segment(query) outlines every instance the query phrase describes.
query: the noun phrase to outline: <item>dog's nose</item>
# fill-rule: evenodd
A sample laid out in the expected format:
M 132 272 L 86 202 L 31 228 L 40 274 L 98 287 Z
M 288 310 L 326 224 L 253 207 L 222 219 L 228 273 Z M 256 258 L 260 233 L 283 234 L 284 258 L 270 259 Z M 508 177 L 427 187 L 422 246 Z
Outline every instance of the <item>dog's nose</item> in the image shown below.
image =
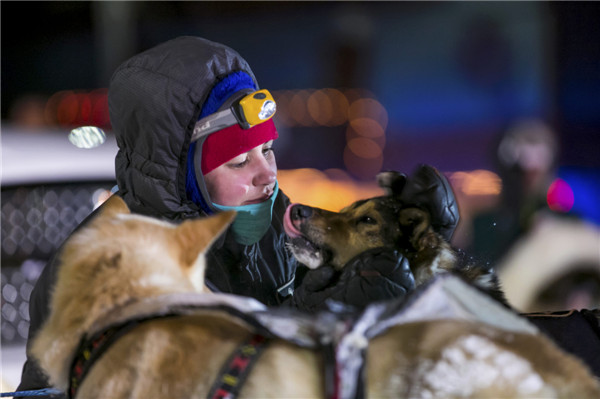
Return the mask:
M 290 213 L 292 220 L 296 220 L 303 219 L 307 218 L 311 216 L 313 211 L 311 207 L 306 206 L 302 205 L 294 205 L 292 208 Z

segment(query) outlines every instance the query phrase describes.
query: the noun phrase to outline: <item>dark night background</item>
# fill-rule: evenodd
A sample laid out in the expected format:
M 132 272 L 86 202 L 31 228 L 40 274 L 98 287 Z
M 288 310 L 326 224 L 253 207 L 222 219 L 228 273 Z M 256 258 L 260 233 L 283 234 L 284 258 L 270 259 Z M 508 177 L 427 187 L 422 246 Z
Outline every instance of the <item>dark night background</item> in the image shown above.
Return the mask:
M 105 2 L 2 2 L 2 123 L 9 123 L 15 102 L 24 95 L 50 96 L 61 90 L 91 90 L 107 87 L 112 71 L 129 56 L 178 35 L 198 35 L 234 47 L 249 61 L 262 87 L 275 91 L 327 88 L 366 88 L 388 111 L 382 169 L 410 170 L 419 162 L 431 163 L 444 171 L 494 169 L 490 148 L 497 134 L 513 120 L 523 117 L 539 117 L 549 122 L 560 136 L 562 169 L 584 175 L 589 189 L 598 194 L 600 158 L 600 5 L 596 2 Z M 343 150 L 346 140 L 343 126 L 280 126 L 278 162 L 281 169 L 308 167 L 320 169 L 344 168 Z
M 82 196 L 71 195 L 71 187 L 83 186 L 67 174 L 76 170 L 84 180 L 102 168 L 92 165 L 91 172 L 78 166 L 91 164 L 88 151 L 71 146 L 66 139 L 72 128 L 94 124 L 111 133 L 106 104 L 106 91 L 114 68 L 131 56 L 164 41 L 183 35 L 199 36 L 233 47 L 249 62 L 262 88 L 270 89 L 277 101 L 276 124 L 281 137 L 275 143 L 281 188 L 293 201 L 336 210 L 356 199 L 380 195 L 373 176 L 381 170 L 392 169 L 410 173 L 420 162 L 433 165 L 450 178 L 462 218 L 451 244 L 467 249 L 479 240 L 505 254 L 500 236 L 524 225 L 522 214 L 530 206 L 512 206 L 507 212 L 484 220 L 479 230 L 473 221 L 510 195 L 518 198 L 520 180 L 502 177 L 495 158 L 498 135 L 516 121 L 532 117 L 547 122 L 559 137 L 560 157 L 554 182 L 559 181 L 570 207 L 557 210 L 550 206 L 551 188 L 544 187 L 535 199 L 565 220 L 580 218 L 597 231 L 600 221 L 600 2 L 549 1 L 384 1 L 318 1 L 219 2 L 199 1 L 1 1 L 1 113 L 3 149 L 2 192 L 2 344 L 3 382 L 9 370 L 5 362 L 12 362 L 13 381 L 18 381 L 25 352 L 23 345 L 28 329 L 28 295 L 44 263 L 30 255 L 44 246 L 48 255 L 99 201 L 95 193 L 108 194 L 114 182 L 98 191 L 96 185 Z M 591 248 L 592 267 L 599 270 L 594 238 L 589 246 L 570 231 L 564 232 L 554 226 L 549 227 L 558 239 L 538 250 L 539 268 Z M 41 194 L 77 199 L 88 208 L 66 201 L 46 206 Z M 104 170 L 113 173 L 113 152 L 103 154 Z M 8 163 L 27 180 L 11 184 Z M 4 340 L 18 344 L 13 361 Z M 11 304 L 4 288 L 10 285 L 16 299 Z M 72 152 L 59 156 L 59 142 Z M 38 178 L 44 171 L 52 185 Z M 105 144 L 95 150 L 114 150 Z M 323 116 L 330 105 L 331 117 Z M 599 282 L 590 289 L 598 293 Z M 6 161 L 12 148 L 13 161 Z M 557 289 L 560 299 L 568 297 Z M 50 160 L 49 167 L 39 159 Z

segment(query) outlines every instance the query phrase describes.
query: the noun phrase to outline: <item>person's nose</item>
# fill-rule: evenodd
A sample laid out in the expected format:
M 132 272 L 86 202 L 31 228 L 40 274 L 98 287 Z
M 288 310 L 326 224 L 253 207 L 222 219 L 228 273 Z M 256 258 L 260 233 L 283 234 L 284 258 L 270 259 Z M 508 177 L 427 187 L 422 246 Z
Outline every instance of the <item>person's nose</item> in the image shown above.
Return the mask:
M 276 180 L 276 170 L 267 160 L 263 158 L 257 167 L 257 169 L 254 180 L 254 184 L 258 186 L 262 185 L 264 186 L 274 184 Z

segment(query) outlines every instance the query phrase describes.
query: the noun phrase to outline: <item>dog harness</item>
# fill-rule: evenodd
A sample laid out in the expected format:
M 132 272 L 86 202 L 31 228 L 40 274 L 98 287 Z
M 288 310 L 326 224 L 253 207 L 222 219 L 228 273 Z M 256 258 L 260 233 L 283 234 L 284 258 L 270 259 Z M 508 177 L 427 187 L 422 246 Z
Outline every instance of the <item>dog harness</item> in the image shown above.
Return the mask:
M 226 399 L 235 398 L 239 392 L 254 365 L 268 342 L 266 338 L 261 335 L 255 334 L 250 336 L 247 340 L 234 351 L 220 372 L 216 381 L 207 397 L 210 399 Z
M 273 338 L 278 338 L 302 347 L 318 349 L 325 355 L 325 368 L 330 374 L 326 388 L 330 393 L 327 397 L 336 398 L 335 389 L 336 369 L 332 346 L 333 339 L 324 337 L 320 330 L 337 330 L 330 325 L 336 319 L 321 320 L 322 327 L 318 327 L 315 320 L 306 315 L 298 314 L 292 310 L 283 308 L 269 309 L 255 300 L 226 294 L 195 295 L 175 294 L 148 299 L 128 305 L 114 312 L 106 319 L 95 324 L 91 330 L 95 332 L 82 337 L 71 365 L 67 396 L 75 399 L 78 389 L 96 361 L 121 337 L 147 321 L 193 315 L 221 313 L 244 322 L 254 332 L 232 352 L 220 371 L 207 397 L 213 399 L 232 399 L 236 397 L 260 356 Z
M 211 399 L 231 399 L 236 397 L 253 367 L 262 353 L 269 341 L 265 336 L 258 334 L 253 334 L 234 351 L 224 365 L 207 397 Z M 176 314 L 172 314 L 129 321 L 124 324 L 112 327 L 95 335 L 89 339 L 82 339 L 73 362 L 69 381 L 68 398 L 75 398 L 79 386 L 97 359 L 119 338 L 146 321 L 179 316 Z
M 119 325 L 113 326 L 96 334 L 87 340 L 84 336 L 81 340 L 70 370 L 69 387 L 67 392 L 69 398 L 74 398 L 81 383 L 97 359 L 99 359 L 110 346 L 114 342 L 119 338 L 146 321 L 161 318 L 172 317 L 177 315 L 161 315 L 161 316 L 145 318 L 136 320 L 131 320 Z
M 208 397 L 212 399 L 231 399 L 236 397 L 261 353 L 272 339 L 284 340 L 292 344 L 321 353 L 325 364 L 324 389 L 328 399 L 360 399 L 365 396 L 366 388 L 364 373 L 365 358 L 369 341 L 393 327 L 408 323 L 446 319 L 466 320 L 484 324 L 507 331 L 539 335 L 539 330 L 527 320 L 513 313 L 454 276 L 441 274 L 431 282 L 420 287 L 406 300 L 395 300 L 372 304 L 359 314 L 339 314 L 327 312 L 309 315 L 286 308 L 268 308 L 254 299 L 238 297 L 227 294 L 212 294 L 208 295 L 176 294 L 147 299 L 112 312 L 109 319 L 93 325 L 89 339 L 83 338 L 72 364 L 68 397 L 74 397 L 85 376 L 99 357 L 104 353 L 110 344 L 143 322 L 160 318 L 207 314 L 217 312 L 233 317 L 246 324 L 252 332 L 246 341 L 229 356 L 213 386 Z

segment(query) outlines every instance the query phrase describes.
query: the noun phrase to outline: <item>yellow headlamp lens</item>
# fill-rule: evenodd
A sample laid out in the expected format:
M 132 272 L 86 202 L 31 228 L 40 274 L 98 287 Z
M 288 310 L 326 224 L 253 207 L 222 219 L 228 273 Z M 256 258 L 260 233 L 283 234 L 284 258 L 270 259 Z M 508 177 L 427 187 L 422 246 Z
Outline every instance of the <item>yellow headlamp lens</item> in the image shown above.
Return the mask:
M 240 100 L 239 105 L 243 113 L 246 122 L 251 126 L 259 124 L 273 117 L 276 111 L 276 104 L 272 96 L 268 90 L 263 89 L 252 93 L 246 96 Z

